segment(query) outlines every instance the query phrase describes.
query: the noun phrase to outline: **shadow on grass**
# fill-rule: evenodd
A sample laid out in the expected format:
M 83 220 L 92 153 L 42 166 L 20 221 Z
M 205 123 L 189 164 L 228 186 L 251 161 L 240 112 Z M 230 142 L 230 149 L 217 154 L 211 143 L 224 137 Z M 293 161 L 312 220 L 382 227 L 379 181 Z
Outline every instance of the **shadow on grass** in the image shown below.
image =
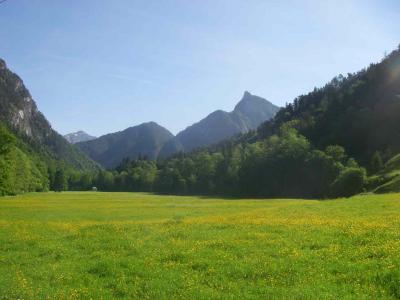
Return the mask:
M 301 198 L 285 197 L 280 197 L 268 198 L 261 196 L 244 196 L 246 195 L 240 196 L 236 195 L 216 194 L 198 194 L 194 193 L 188 194 L 180 194 L 162 193 L 155 192 L 151 193 L 146 193 L 150 195 L 165 196 L 190 197 L 195 197 L 206 200 L 240 200 L 238 201 L 248 200 L 269 201 L 280 200 L 284 201 L 285 200 L 306 200 L 321 201 L 332 200 L 330 199 Z

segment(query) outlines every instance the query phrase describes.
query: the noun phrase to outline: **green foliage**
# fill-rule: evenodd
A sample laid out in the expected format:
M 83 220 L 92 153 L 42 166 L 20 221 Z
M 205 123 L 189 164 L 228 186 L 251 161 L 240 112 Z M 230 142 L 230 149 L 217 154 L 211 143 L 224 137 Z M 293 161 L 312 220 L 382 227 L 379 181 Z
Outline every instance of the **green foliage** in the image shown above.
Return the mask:
M 60 167 L 55 172 L 53 187 L 54 191 L 60 192 L 63 191 L 67 190 L 68 186 L 67 179 L 64 168 Z
M 400 191 L 400 154 L 397 154 L 388 160 L 385 165 L 381 168 L 379 172 L 372 176 L 368 177 L 368 189 L 377 193 L 383 193 L 396 192 Z
M 16 139 L 15 136 L 10 133 L 5 127 L 0 124 L 0 154 L 4 154 L 10 151 L 10 148 L 16 143 Z
M 395 155 L 386 162 L 385 167 L 385 171 L 387 172 L 395 170 L 400 170 L 400 153 L 396 155 Z
M 96 177 L 94 186 L 98 188 L 99 190 L 108 191 L 112 190 L 113 189 L 114 181 L 113 175 L 112 173 L 107 171 L 101 170 Z
M 382 170 L 384 164 L 383 163 L 382 158 L 379 151 L 376 151 L 372 157 L 371 160 L 370 169 L 372 173 L 376 173 Z
M 389 193 L 400 192 L 400 177 L 397 173 L 396 175 L 391 176 L 390 175 L 388 179 L 383 178 L 379 178 L 381 179 L 380 185 L 373 191 L 376 193 L 380 194 L 385 193 Z
M 0 195 L 13 195 L 33 191 L 44 191 L 48 190 L 49 183 L 45 166 L 38 158 L 31 154 L 23 151 L 16 146 L 17 138 L 3 126 L 0 125 Z
M 331 145 L 327 147 L 325 151 L 328 156 L 332 157 L 335 161 L 343 163 L 346 161 L 347 157 L 345 150 L 343 147 L 336 145 L 333 146 Z
M 361 192 L 362 193 L 366 178 L 365 170 L 361 168 L 348 168 L 341 172 L 337 179 L 332 183 L 332 189 L 331 193 L 333 197 L 348 197 Z
M 199 150 L 187 155 L 182 155 L 157 163 L 143 159 L 134 160 L 126 159 L 112 172 L 108 171 L 103 171 L 93 174 L 90 178 L 91 184 L 81 182 L 85 179 L 76 174 L 69 179 L 70 188 L 74 190 L 88 190 L 91 185 L 95 186 L 104 191 L 142 191 L 175 194 L 217 194 L 233 196 L 272 197 L 291 197 L 324 198 L 328 196 L 332 185 L 339 175 L 349 168 L 358 169 L 358 165 L 354 159 L 349 159 L 342 147 L 338 146 L 328 146 L 325 152 L 314 149 L 307 139 L 298 133 L 293 127 L 293 123 L 289 122 L 282 127 L 278 134 L 261 141 L 249 144 L 227 145 L 216 150 L 207 149 Z M 358 193 L 358 188 L 353 191 Z
M 16 147 L 11 147 L 7 153 L 0 155 L 0 195 L 13 195 L 33 191 L 46 191 L 48 188 L 47 174 L 42 173 L 39 166 L 24 153 Z

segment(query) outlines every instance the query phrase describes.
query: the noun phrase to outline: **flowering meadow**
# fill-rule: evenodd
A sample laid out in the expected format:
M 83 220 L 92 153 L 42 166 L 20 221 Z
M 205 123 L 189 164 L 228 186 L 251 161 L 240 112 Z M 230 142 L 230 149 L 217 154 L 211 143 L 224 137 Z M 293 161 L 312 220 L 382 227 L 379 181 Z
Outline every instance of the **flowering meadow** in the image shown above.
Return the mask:
M 314 298 L 323 299 L 354 298 L 395 299 L 400 297 L 400 194 L 366 195 L 334 200 L 279 200 L 223 199 L 200 197 L 160 196 L 151 194 L 131 193 L 65 192 L 59 193 L 37 193 L 0 198 L 0 299 L 255 299 Z

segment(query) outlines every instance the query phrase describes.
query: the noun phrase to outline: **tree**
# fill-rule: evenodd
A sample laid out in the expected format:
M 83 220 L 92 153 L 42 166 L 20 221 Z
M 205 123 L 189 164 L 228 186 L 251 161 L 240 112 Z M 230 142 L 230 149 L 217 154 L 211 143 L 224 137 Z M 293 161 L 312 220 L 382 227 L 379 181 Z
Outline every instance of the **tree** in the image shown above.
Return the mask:
M 54 187 L 53 185 L 54 191 L 59 192 L 66 190 L 67 190 L 67 178 L 65 174 L 65 172 L 63 168 L 59 167 L 56 171 L 54 178 Z
M 113 190 L 114 186 L 114 180 L 113 173 L 112 173 L 108 171 L 101 170 L 97 175 L 95 182 L 96 187 L 100 190 L 106 191 L 110 191 Z
M 15 136 L 10 133 L 5 127 L 0 124 L 0 154 L 4 154 L 5 153 L 14 145 L 16 141 Z
M 331 146 L 327 146 L 325 151 L 327 155 L 328 155 L 334 159 L 335 161 L 343 163 L 347 158 L 347 156 L 343 147 L 336 145 L 329 145 Z
M 382 158 L 379 151 L 376 151 L 373 156 L 372 156 L 370 165 L 370 169 L 372 173 L 376 173 L 380 171 L 383 167 L 383 163 Z
M 334 197 L 349 197 L 353 195 L 357 194 L 363 191 L 365 180 L 365 170 L 361 168 L 348 168 L 343 171 L 333 183 L 332 185 L 331 194 Z

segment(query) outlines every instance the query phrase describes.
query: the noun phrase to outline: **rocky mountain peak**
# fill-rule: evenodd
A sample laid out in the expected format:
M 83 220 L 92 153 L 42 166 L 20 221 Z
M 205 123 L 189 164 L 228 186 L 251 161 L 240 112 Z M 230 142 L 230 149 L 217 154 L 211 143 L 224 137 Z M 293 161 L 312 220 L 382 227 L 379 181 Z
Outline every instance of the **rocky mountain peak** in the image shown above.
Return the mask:
M 0 58 L 0 70 L 3 70 L 7 68 L 6 64 L 4 60 Z

